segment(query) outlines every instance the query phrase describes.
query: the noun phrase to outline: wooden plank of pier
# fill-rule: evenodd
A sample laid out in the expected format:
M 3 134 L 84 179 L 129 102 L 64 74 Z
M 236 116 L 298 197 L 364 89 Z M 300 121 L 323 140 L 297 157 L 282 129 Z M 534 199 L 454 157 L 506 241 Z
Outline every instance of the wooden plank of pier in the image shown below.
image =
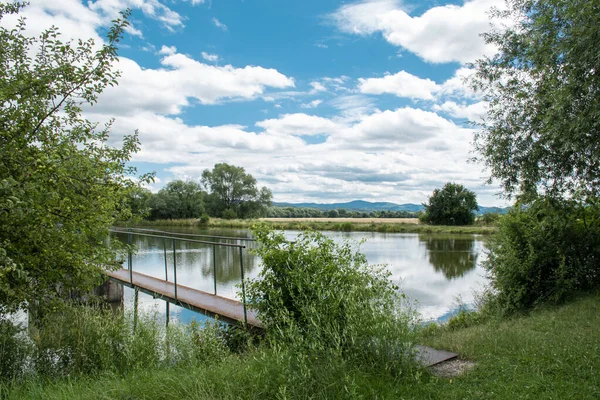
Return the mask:
M 229 323 L 238 324 L 244 322 L 244 310 L 241 302 L 202 291 L 178 284 L 177 287 L 177 298 L 175 298 L 175 287 L 174 283 L 137 272 L 131 272 L 127 269 L 120 269 L 116 271 L 105 271 L 109 278 L 125 285 L 136 287 L 140 290 L 155 297 L 197 312 L 210 316 L 217 317 L 221 320 Z M 247 324 L 251 327 L 262 327 L 254 311 L 247 309 Z

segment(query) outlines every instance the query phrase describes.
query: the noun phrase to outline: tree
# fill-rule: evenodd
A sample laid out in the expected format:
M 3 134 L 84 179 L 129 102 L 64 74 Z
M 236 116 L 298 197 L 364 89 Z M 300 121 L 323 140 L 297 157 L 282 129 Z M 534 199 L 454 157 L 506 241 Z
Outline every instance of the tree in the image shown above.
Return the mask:
M 435 225 L 469 225 L 473 223 L 475 218 L 474 212 L 478 209 L 475 193 L 467 189 L 462 185 L 448 182 L 442 189 L 435 189 L 427 204 L 423 204 L 425 209 L 423 214 L 420 218 L 423 222 Z
M 0 216 L 0 313 L 17 309 L 36 300 L 42 305 L 48 305 L 71 288 L 84 289 L 91 287 L 100 281 L 102 270 L 114 264 L 119 241 L 107 241 L 109 227 L 118 219 L 129 219 L 131 214 L 128 204 L 128 191 L 136 185 L 129 177 L 136 172 L 125 165 L 139 145 L 137 135 L 125 136 L 121 149 L 108 146 L 110 124 L 100 128 L 82 116 L 82 107 L 96 102 L 99 93 L 107 86 L 116 84 L 118 73 L 110 67 L 117 57 L 117 44 L 127 23 L 125 12 L 122 18 L 115 20 L 106 43 L 96 50 L 93 40 L 62 43 L 58 29 L 53 27 L 36 37 L 25 36 L 25 22 L 22 18 L 13 30 L 0 25 Z M 7 14 L 18 14 L 21 4 L 0 4 L 0 20 Z
M 506 29 L 496 29 L 484 35 L 486 42 L 499 48 L 497 55 L 479 60 L 475 65 L 477 69 L 473 83 L 474 88 L 483 92 L 490 106 L 487 116 L 474 140 L 481 159 L 491 170 L 490 181 L 496 179 L 501 182 L 508 197 L 517 195 L 526 201 L 541 193 L 556 197 L 596 197 L 600 187 L 600 76 L 597 46 L 600 36 L 600 9 L 597 1 L 574 0 L 510 0 L 508 11 L 494 13 L 495 17 L 511 19 L 515 22 Z
M 149 203 L 150 209 L 150 219 L 168 219 L 199 218 L 204 212 L 204 198 L 206 193 L 203 191 L 199 183 L 192 181 L 188 181 L 176 180 L 169 183 L 150 199 Z
M 212 171 L 208 170 L 204 170 L 202 174 L 202 182 L 210 193 L 208 201 L 208 206 L 210 211 L 213 216 L 221 216 L 225 210 L 233 210 L 238 217 L 242 218 L 257 217 L 262 215 L 266 212 L 266 208 L 271 205 L 272 193 L 268 188 L 264 187 L 258 190 L 256 179 L 245 172 L 244 168 L 231 165 L 224 163 L 220 163 L 215 165 Z
M 507 312 L 529 308 L 545 302 L 560 302 L 581 291 L 596 290 L 600 285 L 600 269 L 597 262 L 600 239 L 600 209 L 597 198 L 600 185 L 600 75 L 598 67 L 598 52 L 600 9 L 598 1 L 562 0 L 514 0 L 508 2 L 508 11 L 495 13 L 496 17 L 513 19 L 513 23 L 507 28 L 485 34 L 485 40 L 499 49 L 497 55 L 477 61 L 473 87 L 483 92 L 489 104 L 489 112 L 474 140 L 481 159 L 491 170 L 490 181 L 496 179 L 501 182 L 508 197 L 515 195 L 520 204 L 498 222 L 498 232 L 488 244 L 488 259 L 484 264 L 490 273 L 492 292 L 488 302 Z

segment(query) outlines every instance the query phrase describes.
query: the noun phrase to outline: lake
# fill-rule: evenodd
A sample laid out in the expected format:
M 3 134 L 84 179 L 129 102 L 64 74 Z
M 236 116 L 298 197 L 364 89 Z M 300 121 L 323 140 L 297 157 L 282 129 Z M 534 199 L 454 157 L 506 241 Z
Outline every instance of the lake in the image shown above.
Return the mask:
M 325 231 L 325 235 L 339 242 L 350 240 L 358 242 L 365 239 L 360 248 L 370 264 L 385 264 L 391 273 L 391 278 L 416 305 L 424 320 L 444 320 L 456 311 L 458 303 L 472 305 L 474 301 L 474 291 L 481 290 L 487 281 L 481 264 L 485 257 L 485 236 L 479 235 L 419 234 L 363 232 L 335 232 Z M 216 283 L 218 295 L 236 299 L 241 276 L 239 252 L 238 248 L 217 247 L 213 254 L 213 246 L 176 241 L 177 280 L 179 284 L 213 293 L 214 287 L 213 256 L 216 261 Z M 164 250 L 165 244 L 167 251 L 167 269 L 169 280 L 173 278 L 172 243 L 168 240 L 164 244 L 163 239 L 133 235 L 133 242 L 139 251 L 133 256 L 133 270 L 164 279 L 165 275 Z M 156 229 L 173 232 L 251 238 L 251 233 L 244 229 L 214 229 L 208 230 L 169 227 Z M 245 249 L 242 253 L 245 277 L 254 278 L 258 276 L 261 266 L 260 259 Z M 139 309 L 152 310 L 164 319 L 165 303 L 140 292 L 139 297 Z M 196 313 L 171 305 L 170 310 L 170 319 L 177 319 L 185 323 L 194 318 L 205 319 Z M 127 308 L 132 306 L 133 290 L 125 287 L 125 303 Z M 292 240 L 300 231 L 285 231 L 286 237 Z M 254 242 L 238 242 L 253 247 Z M 121 240 L 126 240 L 126 235 L 120 235 Z M 230 240 L 224 242 L 239 243 Z M 203 240 L 211 240 L 206 238 L 197 238 Z

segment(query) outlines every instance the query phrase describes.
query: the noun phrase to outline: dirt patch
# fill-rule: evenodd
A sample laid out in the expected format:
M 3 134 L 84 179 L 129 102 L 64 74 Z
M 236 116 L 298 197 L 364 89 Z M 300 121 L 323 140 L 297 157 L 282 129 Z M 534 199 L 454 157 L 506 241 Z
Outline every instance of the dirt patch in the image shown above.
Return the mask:
M 429 368 L 434 375 L 445 378 L 450 378 L 454 377 L 459 376 L 472 369 L 476 365 L 473 361 L 455 358 L 435 365 Z
M 261 218 L 260 220 L 276 222 L 291 222 L 295 221 L 302 222 L 336 222 L 340 223 L 345 222 L 349 222 L 359 224 L 384 224 L 382 223 L 391 224 L 418 224 L 419 222 L 418 218 Z

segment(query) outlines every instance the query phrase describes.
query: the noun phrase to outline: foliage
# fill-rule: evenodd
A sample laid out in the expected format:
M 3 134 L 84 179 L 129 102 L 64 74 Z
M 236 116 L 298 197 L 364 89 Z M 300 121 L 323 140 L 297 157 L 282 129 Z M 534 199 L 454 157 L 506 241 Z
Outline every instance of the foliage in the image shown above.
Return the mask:
M 0 174 L 0 312 L 21 307 L 27 302 L 47 305 L 53 299 L 72 288 L 86 288 L 96 284 L 100 278 L 100 272 L 114 262 L 117 241 L 105 242 L 109 229 L 115 220 L 128 220 L 131 215 L 127 202 L 128 189 L 137 185 L 129 178 L 135 171 L 125 165 L 139 145 L 136 135 L 124 137 L 123 148 L 115 148 L 108 145 L 110 123 L 102 128 L 82 117 L 82 107 L 92 106 L 104 88 L 115 84 L 118 74 L 110 67 L 117 57 L 117 44 L 127 23 L 125 14 L 108 30 L 108 41 L 97 50 L 92 40 L 66 43 L 61 41 L 57 28 L 50 28 L 36 37 L 27 37 L 25 22 L 22 18 L 13 30 L 0 25 Z M 12 3 L 0 3 L 0 21 L 6 14 L 17 14 L 22 6 Z
M 226 220 L 230 220 L 238 218 L 236 213 L 235 210 L 231 209 L 225 209 L 222 213 L 222 218 Z
M 272 206 L 267 208 L 266 217 L 273 218 L 334 218 L 338 217 L 343 218 L 412 218 L 416 217 L 416 213 L 405 211 L 372 211 L 368 212 L 364 211 L 355 211 L 343 209 L 331 210 L 338 212 L 329 214 L 332 211 L 321 210 L 316 208 L 294 207 L 286 207 Z
M 150 199 L 154 196 L 148 189 L 138 186 L 134 186 L 129 190 L 128 197 L 128 204 L 131 210 L 133 220 L 137 222 L 137 221 L 147 217 L 150 213 Z
M 540 199 L 525 209 L 516 208 L 502 218 L 498 226 L 498 232 L 488 241 L 489 257 L 485 264 L 491 275 L 491 283 L 496 295 L 489 301 L 496 301 L 501 309 L 506 312 L 525 309 L 545 302 L 558 303 L 570 297 L 575 293 L 600 288 L 600 209 L 596 206 L 583 206 L 574 201 L 559 201 L 550 198 Z
M 498 223 L 498 221 L 502 218 L 502 214 L 496 213 L 486 213 L 477 218 L 477 223 L 483 225 L 488 226 L 492 226 Z
M 549 0 L 510 0 L 508 12 L 495 12 L 496 18 L 513 20 L 508 29 L 504 26 L 484 35 L 486 42 L 498 48 L 498 54 L 478 61 L 475 66 L 477 70 L 473 84 L 475 89 L 483 91 L 490 109 L 475 140 L 480 159 L 491 169 L 491 179 L 499 180 L 509 196 L 513 194 L 522 195 L 525 201 L 540 192 L 557 197 L 577 195 L 595 197 L 600 189 L 600 148 L 597 143 L 600 132 L 600 76 L 598 69 L 597 43 L 600 39 L 600 14 L 597 1 Z
M 474 361 L 476 367 L 458 377 L 440 377 L 430 374 L 431 369 L 415 371 L 398 377 L 380 370 L 359 368 L 343 360 L 324 357 L 298 357 L 282 348 L 278 351 L 260 346 L 244 354 L 226 357 L 222 362 L 204 362 L 192 367 L 165 367 L 133 371 L 122 376 L 107 374 L 91 377 L 73 377 L 52 382 L 38 379 L 5 387 L 3 398 L 17 400 L 30 399 L 65 400 L 106 398 L 159 400 L 167 398 L 180 399 L 361 399 L 507 399 L 596 399 L 600 397 L 600 335 L 594 334 L 600 325 L 599 294 L 578 299 L 564 306 L 537 310 L 525 316 L 475 323 L 467 322 L 468 328 L 428 330 L 428 336 L 418 336 L 418 342 L 431 347 L 461 353 L 461 363 Z
M 30 349 L 25 339 L 25 333 L 21 327 L 15 324 L 9 319 L 2 316 L 0 318 L 0 379 L 9 380 L 14 380 L 22 375 L 26 367 L 27 359 L 30 354 Z
M 204 201 L 205 193 L 198 182 L 177 180 L 167 183 L 156 195 L 152 195 L 149 199 L 148 204 L 150 211 L 149 217 L 151 220 L 162 219 L 175 219 L 198 218 L 205 212 L 204 207 Z
M 420 217 L 421 222 L 437 225 L 469 225 L 473 224 L 475 217 L 474 213 L 478 208 L 475 193 L 467 189 L 462 185 L 448 182 L 442 189 L 435 189 L 432 195 L 428 200 L 428 204 L 422 204 L 425 208 L 424 212 Z
M 203 213 L 200 217 L 199 220 L 200 224 L 201 224 L 205 225 L 209 223 L 210 219 L 210 217 L 207 213 Z
M 214 166 L 213 170 L 204 170 L 202 176 L 202 182 L 206 188 L 210 191 L 208 202 L 209 211 L 212 216 L 220 217 L 226 209 L 233 210 L 238 217 L 243 218 L 255 218 L 264 214 L 267 207 L 271 205 L 272 194 L 270 190 L 265 187 L 259 189 L 255 178 L 245 172 L 244 168 L 231 165 L 224 163 L 219 163 Z
M 42 318 L 32 318 L 30 324 L 31 340 L 5 320 L 0 321 L 0 348 L 2 373 L 0 381 L 15 381 L 27 378 L 55 378 L 81 376 L 96 376 L 104 373 L 123 374 L 149 368 L 194 367 L 208 362 L 216 364 L 229 354 L 221 324 L 216 322 L 201 324 L 194 322 L 188 326 L 172 324 L 166 330 L 155 313 L 139 313 L 135 329 L 132 324 L 132 314 L 116 314 L 110 309 L 67 304 L 58 312 L 46 313 Z
M 389 273 L 384 266 L 368 266 L 365 256 L 355 251 L 349 243 L 338 245 L 321 233 L 313 231 L 302 233 L 292 242 L 286 240 L 285 235 L 268 229 L 264 226 L 257 226 L 253 232 L 259 246 L 255 251 L 262 259 L 263 267 L 258 279 L 249 282 L 245 287 L 250 304 L 256 309 L 270 341 L 280 346 L 297 348 L 303 355 L 334 354 L 346 360 L 363 364 L 376 365 L 399 372 L 409 363 L 409 350 L 412 338 L 410 324 L 412 316 L 403 301 L 403 296 L 389 278 Z

